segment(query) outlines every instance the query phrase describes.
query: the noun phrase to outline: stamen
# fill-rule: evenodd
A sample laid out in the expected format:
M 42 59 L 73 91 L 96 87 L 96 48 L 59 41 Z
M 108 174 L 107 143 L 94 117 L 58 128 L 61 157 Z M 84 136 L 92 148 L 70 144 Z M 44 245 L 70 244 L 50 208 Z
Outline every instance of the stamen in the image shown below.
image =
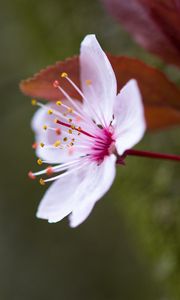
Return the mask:
M 37 149 L 37 143 L 35 141 L 32 145 L 33 150 L 34 149 Z
M 42 141 L 40 144 L 40 148 L 41 146 L 43 148 L 45 145 Z
M 39 158 L 37 161 L 38 166 L 39 165 L 42 165 L 43 163 L 43 161 Z
M 32 99 L 31 102 L 32 105 L 35 106 L 37 105 L 37 100 L 36 99 Z
M 49 177 L 50 176 L 54 173 L 53 169 L 50 165 L 48 168 L 47 166 L 46 173 Z
M 41 185 L 45 185 L 45 180 L 42 178 L 40 178 L 39 182 Z
M 55 146 L 53 147 L 57 147 L 60 146 L 61 142 L 58 140 L 53 144 Z
M 81 129 L 81 127 L 76 128 L 75 126 L 74 130 L 79 131 L 79 132 L 84 134 L 84 135 L 94 138 L 96 137 L 92 135 L 85 131 Z M 56 118 L 56 123 L 57 123 L 66 127 L 67 127 L 71 128 L 71 125 L 63 122 L 57 119 Z
M 28 177 L 33 180 L 35 180 L 36 177 L 35 176 L 32 172 L 33 171 L 29 171 L 28 173 Z

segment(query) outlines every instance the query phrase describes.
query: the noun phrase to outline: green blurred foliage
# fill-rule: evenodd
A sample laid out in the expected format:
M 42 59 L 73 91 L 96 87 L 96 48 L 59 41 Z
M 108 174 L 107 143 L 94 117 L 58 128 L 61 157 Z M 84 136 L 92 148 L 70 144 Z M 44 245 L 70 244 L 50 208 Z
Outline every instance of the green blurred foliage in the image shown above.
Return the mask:
M 89 219 L 77 229 L 70 229 L 66 220 L 54 225 L 35 218 L 35 210 L 45 190 L 38 185 L 28 180 L 26 175 L 29 169 L 35 168 L 35 157 L 31 149 L 33 134 L 30 129 L 30 121 L 34 111 L 29 104 L 29 99 L 20 94 L 18 87 L 19 81 L 49 64 L 78 53 L 80 42 L 87 33 L 96 33 L 104 49 L 113 53 L 134 56 L 162 69 L 175 81 L 179 82 L 180 77 L 177 70 L 165 65 L 156 58 L 148 54 L 133 42 L 127 34 L 106 15 L 99 2 L 83 0 L 76 1 L 70 0 L 37 1 L 7 0 L 2 3 L 0 12 L 1 54 L 0 62 L 1 76 L 0 86 L 1 92 L 1 108 L 0 112 L 1 138 L 0 234 L 1 243 L 0 252 L 1 266 L 0 299 L 6 300 L 37 299 L 85 299 L 112 300 L 147 299 L 172 300 L 180 298 L 180 234 L 179 167 L 177 163 L 151 160 L 140 158 L 128 158 L 126 167 L 118 167 L 117 178 L 112 188 L 103 199 L 98 203 Z M 138 147 L 147 150 L 177 153 L 180 147 L 179 130 L 174 128 L 163 132 L 147 134 Z

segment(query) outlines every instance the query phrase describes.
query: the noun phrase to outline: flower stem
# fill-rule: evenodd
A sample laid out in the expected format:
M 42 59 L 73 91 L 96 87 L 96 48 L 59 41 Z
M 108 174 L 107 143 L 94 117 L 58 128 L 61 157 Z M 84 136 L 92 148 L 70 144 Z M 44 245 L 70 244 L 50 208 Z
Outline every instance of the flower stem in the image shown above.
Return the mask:
M 146 157 L 156 159 L 163 159 L 167 160 L 180 161 L 180 157 L 179 155 L 165 154 L 153 152 L 145 151 L 141 150 L 129 149 L 125 151 L 122 156 L 118 156 L 117 163 L 118 164 L 122 164 L 122 161 L 128 156 L 133 156 Z

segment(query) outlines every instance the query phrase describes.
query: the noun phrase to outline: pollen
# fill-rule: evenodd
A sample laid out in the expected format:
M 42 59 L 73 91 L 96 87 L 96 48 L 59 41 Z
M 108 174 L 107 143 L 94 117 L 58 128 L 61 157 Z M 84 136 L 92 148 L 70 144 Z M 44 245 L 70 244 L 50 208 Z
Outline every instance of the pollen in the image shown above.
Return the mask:
M 53 114 L 53 110 L 51 109 L 49 109 L 48 112 L 49 115 Z
M 70 146 L 73 146 L 75 144 L 72 142 L 70 142 Z
M 31 102 L 32 105 L 35 106 L 37 105 L 37 103 L 36 99 L 32 99 Z
M 63 74 L 62 72 L 60 76 L 63 78 L 67 78 L 68 76 L 69 75 L 65 72 L 63 72 Z
M 69 139 L 66 137 L 64 137 L 63 140 L 65 142 Z
M 46 130 L 47 130 L 47 125 L 43 125 L 43 129 Z
M 40 147 L 42 147 L 43 148 L 45 144 L 42 142 L 40 143 Z
M 92 84 L 92 81 L 88 79 L 86 81 L 86 85 L 88 86 Z
M 36 178 L 34 174 L 33 175 L 32 171 L 29 171 L 28 173 L 28 177 L 33 180 Z
M 43 178 L 40 178 L 39 182 L 41 185 L 45 185 L 45 182 Z
M 43 165 L 41 164 L 43 163 L 41 159 L 39 158 L 37 161 L 38 166 L 39 165 Z
M 70 117 L 68 121 L 71 123 L 72 121 L 72 119 Z
M 56 104 L 57 106 L 61 106 L 62 104 L 62 102 L 61 101 L 57 101 Z
M 80 126 L 76 129 L 79 131 L 81 131 L 82 130 Z
M 61 142 L 58 140 L 54 143 L 54 147 L 56 147 L 60 146 Z
M 75 129 L 75 125 L 72 124 L 71 127 L 73 129 Z
M 70 129 L 68 130 L 69 134 L 72 134 L 72 129 Z

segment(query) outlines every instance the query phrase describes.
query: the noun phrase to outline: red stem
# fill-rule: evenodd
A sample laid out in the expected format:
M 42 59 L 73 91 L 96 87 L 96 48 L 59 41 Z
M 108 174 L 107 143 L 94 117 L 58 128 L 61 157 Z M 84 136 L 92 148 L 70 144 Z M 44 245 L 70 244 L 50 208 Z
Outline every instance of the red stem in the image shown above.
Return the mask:
M 179 155 L 165 154 L 153 152 L 145 151 L 141 150 L 127 149 L 123 154 L 123 155 L 118 157 L 117 163 L 122 164 L 122 162 L 128 155 L 132 156 L 136 156 L 152 158 L 157 159 L 164 159 L 169 160 L 180 161 L 180 157 Z

